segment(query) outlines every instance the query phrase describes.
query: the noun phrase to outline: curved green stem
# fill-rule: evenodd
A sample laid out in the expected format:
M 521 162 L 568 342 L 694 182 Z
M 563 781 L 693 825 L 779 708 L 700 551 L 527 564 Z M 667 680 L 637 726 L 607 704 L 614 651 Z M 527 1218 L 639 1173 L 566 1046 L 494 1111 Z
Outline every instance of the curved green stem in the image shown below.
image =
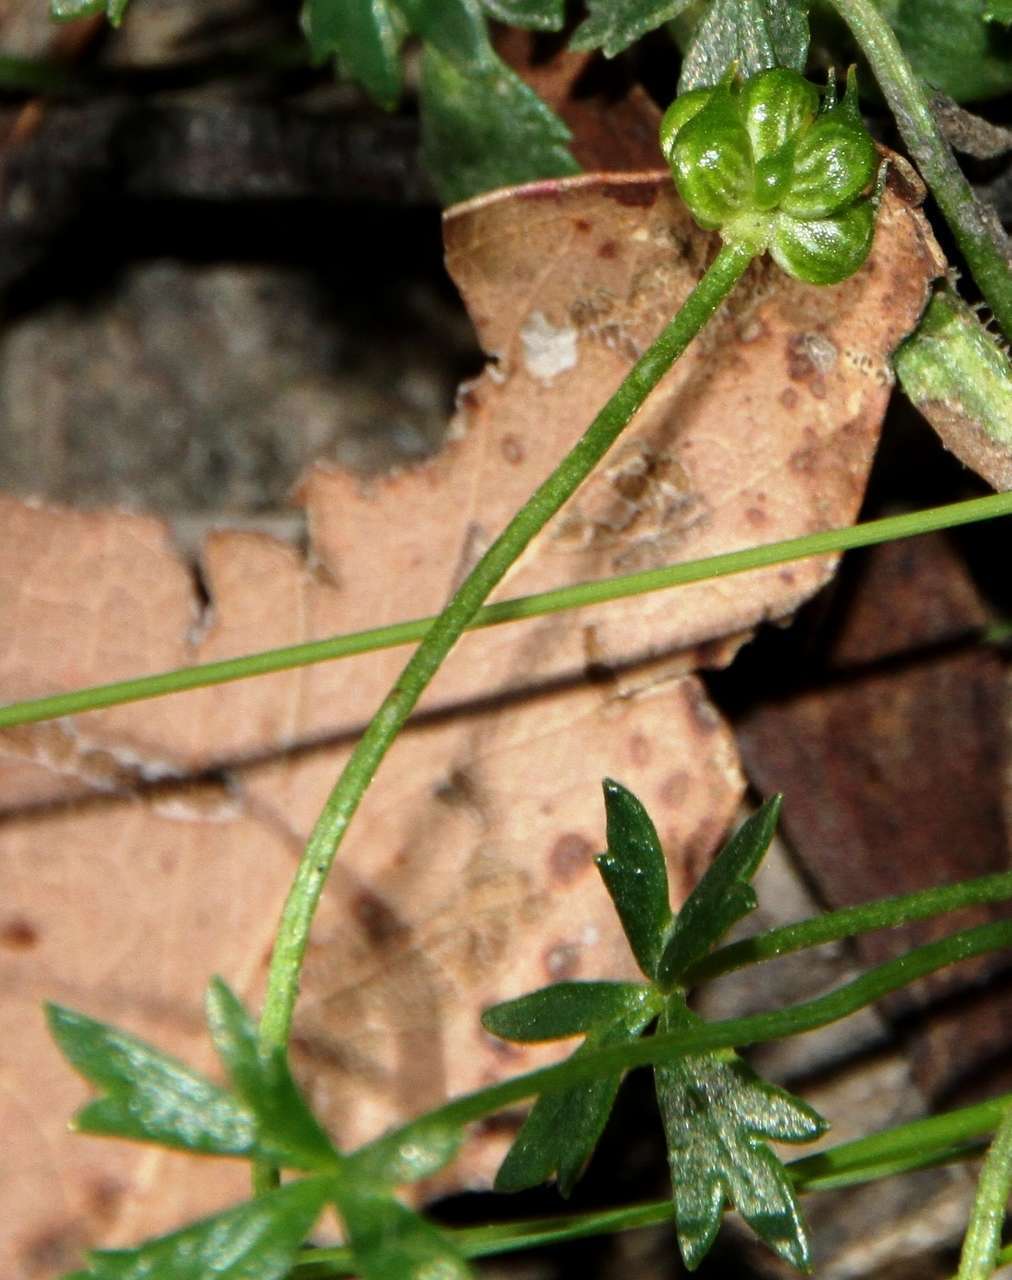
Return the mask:
M 926 87 L 910 66 L 893 31 L 872 0 L 830 0 L 852 32 L 872 68 L 898 124 L 901 135 L 951 229 L 987 303 L 1007 337 L 1012 337 L 1012 276 L 1006 250 L 996 242 L 985 213 L 960 168 L 934 116 Z
M 485 605 L 477 611 L 464 630 L 487 628 L 786 563 L 917 536 L 924 533 L 1012 515 L 1012 491 L 910 512 L 639 572 L 577 584 Z M 236 681 L 395 647 L 424 639 L 435 619 L 426 617 L 141 677 L 0 705 L 0 729 Z M 983 637 L 985 643 L 1002 644 L 1012 632 L 1012 626 L 997 623 Z
M 957 1280 L 990 1280 L 997 1264 L 1004 1222 L 1012 1187 L 1012 1107 L 1008 1107 L 1002 1119 L 981 1169 L 974 1205 L 963 1244 Z
M 282 914 L 271 963 L 259 1036 L 266 1052 L 287 1045 L 308 933 L 329 869 L 353 815 L 380 762 L 441 663 L 487 597 L 529 543 L 602 458 L 659 381 L 724 300 L 748 267 L 752 256 L 740 247 L 725 246 L 664 331 L 636 364 L 578 442 L 505 528 L 436 619 L 362 736 L 329 797 L 309 839 Z

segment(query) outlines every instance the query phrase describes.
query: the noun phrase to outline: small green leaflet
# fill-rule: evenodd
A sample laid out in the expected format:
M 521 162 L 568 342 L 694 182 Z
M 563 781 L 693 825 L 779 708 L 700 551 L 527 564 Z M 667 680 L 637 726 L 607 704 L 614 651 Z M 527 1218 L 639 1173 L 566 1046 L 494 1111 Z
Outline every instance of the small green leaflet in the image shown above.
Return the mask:
M 75 20 L 82 17 L 105 13 L 112 26 L 119 26 L 130 0 L 50 0 L 50 16 L 57 21 Z
M 696 28 L 684 59 L 679 84 L 679 93 L 716 84 L 732 62 L 737 60 L 739 73 L 744 79 L 767 69 L 779 66 L 801 72 L 805 69 L 810 38 L 807 0 L 711 0 L 709 7 Z
M 490 16 L 497 20 L 514 26 L 536 30 L 551 31 L 561 30 L 565 22 L 565 0 L 482 0 L 483 6 Z
M 1012 0 L 988 0 L 985 6 L 983 17 L 986 21 L 993 22 L 1008 26 L 1012 24 Z
M 338 1191 L 337 1197 L 340 1213 L 349 1236 L 358 1275 L 367 1280 L 469 1280 L 473 1273 L 464 1258 L 436 1227 L 393 1198 L 359 1186 L 353 1188 L 350 1184 Z
M 673 921 L 670 905 L 666 863 L 654 825 L 639 800 L 620 784 L 610 779 L 603 782 L 606 811 L 608 851 L 594 860 L 614 903 L 628 941 L 640 967 L 647 977 L 656 979 L 658 964 Z
M 770 799 L 736 831 L 723 847 L 680 910 L 660 960 L 656 976 L 662 987 L 668 989 L 711 950 L 732 925 L 756 907 L 756 894 L 750 882 L 767 851 L 776 829 L 783 798 L 779 795 Z
M 641 37 L 667 21 L 676 17 L 691 5 L 694 0 L 587 0 L 589 15 L 572 36 L 570 47 L 575 50 L 590 50 L 600 47 L 609 59 L 622 51 Z
M 402 79 L 399 54 L 405 31 L 405 24 L 400 14 L 388 0 L 341 0 L 341 4 L 328 0 L 307 0 L 303 13 L 303 25 L 314 59 L 320 62 L 333 55 L 352 74 L 378 104 L 388 110 L 396 106 L 402 90 Z
M 687 1268 L 695 1270 L 714 1242 L 726 1203 L 730 1203 L 769 1246 L 790 1264 L 801 1270 L 810 1270 L 809 1244 L 789 1174 L 764 1139 L 795 1143 L 814 1140 L 827 1130 L 825 1120 L 798 1098 L 760 1079 L 736 1053 L 726 1050 L 676 1059 L 672 1065 L 655 1068 L 657 1093 L 668 1146 L 679 1243 Z M 678 996 L 671 997 L 658 1029 L 663 1032 L 701 1023 Z
M 74 1011 L 50 1004 L 46 1010 L 50 1030 L 64 1054 L 78 1072 L 107 1095 L 85 1105 L 75 1117 L 75 1127 L 81 1132 L 132 1139 L 207 1154 L 250 1156 L 257 1154 L 257 1126 L 254 1114 L 229 1094 L 173 1058 L 127 1034 Z
M 89 1255 L 89 1270 L 68 1275 L 64 1280 L 209 1280 L 277 1280 L 288 1273 L 299 1250 L 332 1192 L 331 1179 L 315 1178 L 299 1181 L 270 1192 L 236 1208 L 130 1250 L 98 1251 Z
M 657 1016 L 661 1002 L 650 987 L 639 984 L 596 982 L 558 984 L 488 1009 L 482 1017 L 483 1026 L 494 1034 L 521 1042 L 541 1041 L 585 1034 L 586 1040 L 572 1057 L 609 1045 L 634 1041 Z M 556 1175 L 561 1194 L 567 1198 L 591 1157 L 607 1121 L 622 1079 L 620 1073 L 539 1097 L 496 1175 L 495 1187 L 500 1191 L 518 1191 L 542 1184 Z
M 220 978 L 211 981 L 206 1001 L 208 1021 L 216 1048 L 237 1095 L 256 1117 L 258 1148 L 270 1158 L 287 1167 L 311 1171 L 332 1170 L 338 1162 L 339 1156 L 302 1097 L 291 1075 L 285 1053 L 279 1049 L 266 1057 L 260 1053 L 255 1026 L 245 1008 Z

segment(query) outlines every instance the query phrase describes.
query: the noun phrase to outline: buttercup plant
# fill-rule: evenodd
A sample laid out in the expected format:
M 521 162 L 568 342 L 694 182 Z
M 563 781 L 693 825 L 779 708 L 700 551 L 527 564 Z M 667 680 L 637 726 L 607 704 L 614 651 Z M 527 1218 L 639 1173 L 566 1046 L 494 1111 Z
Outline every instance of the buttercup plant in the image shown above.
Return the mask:
M 486 1028 L 511 1040 L 539 1040 L 582 1035 L 586 1042 L 567 1062 L 458 1098 L 355 1152 L 340 1152 L 313 1116 L 289 1074 L 287 1049 L 302 963 L 315 910 L 342 838 L 381 760 L 447 654 L 516 559 L 604 456 L 659 381 L 721 305 L 755 258 L 767 251 L 786 272 L 814 285 L 832 285 L 859 270 L 872 246 L 879 158 L 859 116 L 853 72 L 841 101 L 785 66 L 729 67 L 717 83 L 691 88 L 666 112 L 660 143 L 682 197 L 702 226 L 719 232 L 723 245 L 682 306 L 567 455 L 501 533 L 432 624 L 351 755 L 309 839 L 279 926 L 259 1028 L 222 982 L 211 983 L 207 1019 L 230 1086 L 222 1089 L 134 1038 L 66 1009 L 50 1009 L 50 1025 L 64 1053 L 103 1093 L 77 1117 L 80 1130 L 252 1161 L 256 1196 L 247 1204 L 132 1250 L 96 1253 L 78 1280 L 202 1280 L 206 1275 L 268 1280 L 305 1268 L 314 1276 L 356 1274 L 371 1280 L 452 1280 L 469 1275 L 469 1256 L 674 1216 L 684 1259 L 694 1268 L 713 1243 L 724 1209 L 732 1203 L 773 1250 L 801 1270 L 810 1266 L 810 1251 L 796 1196 L 802 1190 L 868 1179 L 966 1154 L 1001 1123 L 1007 1100 L 959 1112 L 935 1129 L 900 1130 L 784 1166 L 765 1141 L 807 1142 L 824 1131 L 824 1121 L 806 1103 L 760 1080 L 737 1055 L 736 1048 L 823 1026 L 942 966 L 1012 944 L 1012 924 L 987 924 L 917 949 L 814 1001 L 755 1017 L 706 1025 L 686 1003 L 693 985 L 743 964 L 977 902 L 1012 898 L 1012 874 L 833 914 L 718 950 L 716 944 L 756 903 L 750 881 L 772 837 L 779 801 L 771 801 L 732 838 L 676 917 L 671 911 L 663 856 L 647 812 L 623 786 L 606 783 L 608 850 L 597 862 L 646 983 L 562 983 L 487 1011 Z M 523 1099 L 538 1099 L 499 1175 L 500 1188 L 520 1188 L 555 1177 L 566 1194 L 593 1153 L 626 1069 L 653 1064 L 673 1179 L 673 1199 L 566 1224 L 524 1224 L 482 1232 L 443 1232 L 394 1198 L 395 1187 L 436 1172 L 452 1159 L 470 1123 Z M 455 78 L 436 7 L 422 0 L 373 0 L 358 16 L 391 18 L 374 70 L 385 75 L 409 26 L 431 45 L 432 67 Z M 337 1207 L 349 1243 L 339 1250 L 299 1250 L 326 1203 Z M 312 4 L 320 47 L 348 38 L 340 7 Z M 69 0 L 60 11 L 123 14 L 122 0 Z M 444 4 L 470 32 L 484 31 L 476 5 Z M 992 1214 L 975 1256 L 997 1255 Z M 485 75 L 499 76 L 489 49 L 475 37 Z M 1012 509 L 1006 498 L 988 507 L 994 515 Z M 803 7 L 791 1 L 791 34 Z M 281 1169 L 297 1176 L 280 1186 Z

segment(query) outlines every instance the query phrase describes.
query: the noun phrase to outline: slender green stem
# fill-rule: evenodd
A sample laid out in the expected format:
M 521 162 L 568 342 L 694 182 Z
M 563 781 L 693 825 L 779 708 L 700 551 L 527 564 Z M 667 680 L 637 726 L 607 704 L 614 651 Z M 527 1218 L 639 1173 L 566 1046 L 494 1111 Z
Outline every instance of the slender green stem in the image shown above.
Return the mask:
M 684 975 L 686 983 L 693 985 L 750 964 L 768 960 L 807 948 L 823 945 L 882 928 L 890 928 L 969 906 L 997 902 L 1012 898 L 1012 872 L 1004 872 L 863 904 L 767 931 L 720 948 L 702 960 Z
M 953 233 L 977 283 L 1006 336 L 1012 337 L 1012 275 L 1006 249 L 995 240 L 985 213 L 959 167 L 931 109 L 927 88 L 910 66 L 889 23 L 872 0 L 830 0 L 849 27 L 867 59 L 892 110 L 902 136 Z
M 894 541 L 965 524 L 1012 515 L 1012 493 L 1002 493 L 833 529 L 600 581 L 587 582 L 482 606 L 464 629 L 471 630 L 536 618 L 560 611 L 607 602 L 817 556 Z M 225 683 L 398 646 L 425 638 L 435 619 L 428 617 L 156 674 L 17 702 L 0 707 L 0 729 Z M 1010 629 L 996 626 L 987 636 L 999 644 Z
M 1005 1217 L 1012 1188 L 1012 1107 L 1008 1107 L 1002 1118 L 981 1170 L 974 1204 L 963 1245 L 957 1280 L 990 1280 L 997 1263 Z
M 609 449 L 659 381 L 724 300 L 748 267 L 752 256 L 740 247 L 725 246 L 664 331 L 636 364 L 578 442 L 501 533 L 434 622 L 362 736 L 329 797 L 309 839 L 282 914 L 271 962 L 259 1038 L 266 1052 L 287 1044 L 310 927 L 329 869 L 353 815 L 380 762 L 439 666 L 487 597 L 534 536 L 542 529 Z
M 1001 921 L 971 928 L 915 949 L 868 972 L 821 997 L 768 1013 L 706 1024 L 687 1031 L 651 1036 L 634 1042 L 601 1048 L 456 1098 L 422 1117 L 426 1125 L 464 1125 L 533 1096 L 563 1090 L 585 1081 L 692 1053 L 757 1044 L 811 1031 L 845 1017 L 924 976 L 950 964 L 1012 945 L 1012 921 Z M 396 1131 L 407 1141 L 416 1119 Z M 396 1141 L 395 1134 L 386 1134 L 383 1142 Z
M 1012 1102 L 1011 1094 L 943 1115 L 919 1120 L 830 1148 L 815 1155 L 792 1161 L 787 1167 L 797 1190 L 807 1193 L 854 1185 L 976 1154 L 980 1140 L 997 1128 Z M 671 1198 L 578 1214 L 543 1217 L 446 1232 L 463 1255 L 473 1258 L 658 1224 L 674 1218 L 674 1206 Z M 334 1276 L 354 1274 L 354 1262 L 349 1248 L 307 1250 L 301 1255 L 296 1274 L 303 1280 L 315 1275 Z

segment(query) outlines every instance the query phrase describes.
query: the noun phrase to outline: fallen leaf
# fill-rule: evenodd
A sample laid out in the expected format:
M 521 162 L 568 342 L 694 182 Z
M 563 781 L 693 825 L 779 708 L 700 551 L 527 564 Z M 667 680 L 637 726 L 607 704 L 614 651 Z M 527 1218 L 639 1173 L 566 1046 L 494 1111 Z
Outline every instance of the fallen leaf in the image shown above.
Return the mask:
M 593 947 L 595 976 L 623 976 L 627 959 L 613 915 L 588 863 L 601 842 L 598 779 L 612 773 L 645 798 L 662 831 L 673 881 L 683 896 L 725 830 L 742 790 L 729 731 L 686 671 L 702 659 L 726 661 L 743 629 L 790 612 L 832 573 L 827 560 L 467 637 L 432 687 L 416 727 L 397 743 L 348 840 L 314 934 L 297 1026 L 297 1059 L 316 1105 L 344 1142 L 355 1142 L 443 1097 L 530 1066 L 552 1050 L 504 1051 L 481 1039 L 478 1010 L 556 977 L 579 975 Z M 13 870 L 1 920 L 9 1054 L 0 1122 L 18 1139 L 4 1170 L 17 1229 L 3 1240 L 0 1269 L 17 1276 L 46 1275 L 84 1240 L 122 1244 L 238 1194 L 243 1178 L 181 1159 L 63 1135 L 63 1125 L 82 1092 L 42 1035 L 38 1002 L 46 996 L 123 1025 L 200 1066 L 208 1058 L 197 1009 L 212 970 L 255 1004 L 282 896 L 304 836 L 352 741 L 405 660 L 391 652 L 9 733 L 0 738 L 0 797 L 8 815 L 0 845 Z M 714 244 L 690 225 L 663 176 L 651 174 L 536 185 L 461 207 L 447 219 L 450 260 L 495 363 L 464 395 L 450 445 L 431 464 L 367 482 L 318 467 L 301 486 L 312 538 L 310 559 L 264 535 L 220 532 L 206 543 L 203 568 L 211 604 L 203 608 L 161 525 L 143 517 L 0 501 L 0 686 L 10 699 L 435 612 L 487 542 L 560 456 L 698 277 Z M 627 439 L 519 564 L 499 594 L 513 594 L 845 523 L 857 510 L 890 384 L 886 355 L 913 323 L 938 260 L 919 214 L 888 195 L 874 257 L 859 277 L 826 293 L 795 286 L 761 264 L 688 361 L 667 380 Z M 484 1131 L 442 1187 L 484 1183 L 508 1139 L 508 1121 Z

